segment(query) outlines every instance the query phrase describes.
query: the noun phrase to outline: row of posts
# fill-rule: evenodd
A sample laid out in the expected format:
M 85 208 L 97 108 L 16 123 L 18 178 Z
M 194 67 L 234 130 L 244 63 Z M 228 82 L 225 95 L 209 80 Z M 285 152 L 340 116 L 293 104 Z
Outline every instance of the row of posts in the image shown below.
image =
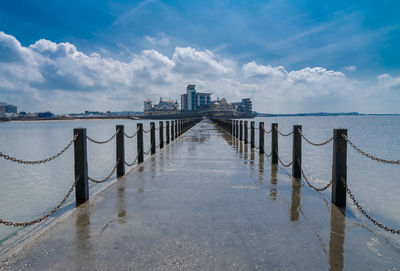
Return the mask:
M 74 162 L 75 178 L 77 181 L 75 188 L 76 200 L 76 206 L 86 202 L 89 198 L 88 172 L 87 153 L 87 145 L 86 128 L 74 128 L 74 135 L 78 135 L 74 143 Z M 166 121 L 165 134 L 165 142 L 164 139 L 164 125 L 163 121 L 159 121 L 159 146 L 156 145 L 156 132 L 155 122 L 150 122 L 150 150 L 152 155 L 156 153 L 157 146 L 161 149 L 164 148 L 164 143 L 169 144 L 175 140 L 200 121 L 197 119 L 192 119 L 190 120 L 178 120 Z M 124 125 L 116 125 L 116 161 L 117 165 L 116 169 L 118 178 L 125 175 L 125 150 L 124 137 L 125 139 Z M 136 135 L 137 141 L 137 163 L 139 164 L 144 161 L 143 136 L 143 124 L 138 122 Z
M 331 199 L 334 204 L 341 208 L 346 208 L 346 190 L 345 186 L 347 183 L 347 143 L 342 135 L 347 135 L 347 129 L 333 129 L 333 151 L 332 174 L 332 195 Z M 302 125 L 293 125 L 292 165 L 292 176 L 299 180 L 302 176 L 302 137 L 301 133 L 302 129 Z M 211 119 L 216 123 L 233 136 L 248 145 L 248 121 L 216 119 Z M 278 123 L 271 123 L 271 160 L 272 164 L 278 164 Z M 259 122 L 259 153 L 263 156 L 265 152 L 264 147 L 264 136 L 265 132 L 264 127 L 264 122 Z M 255 148 L 255 121 L 250 121 L 250 144 L 251 148 Z

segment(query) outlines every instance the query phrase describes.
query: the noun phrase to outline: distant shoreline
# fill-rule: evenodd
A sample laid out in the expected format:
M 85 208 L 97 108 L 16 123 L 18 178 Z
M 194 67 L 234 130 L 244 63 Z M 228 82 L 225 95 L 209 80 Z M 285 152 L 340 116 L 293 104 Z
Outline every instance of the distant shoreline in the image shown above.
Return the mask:
M 323 112 L 320 112 L 316 113 L 306 113 L 286 114 L 278 114 L 260 113 L 256 113 L 256 117 L 288 117 L 307 116 L 305 117 L 312 116 L 400 116 L 400 114 L 365 114 L 356 112 L 342 113 L 331 113 Z
M 0 122 L 5 122 L 40 121 L 62 121 L 85 120 L 99 120 L 122 119 L 138 120 L 145 119 L 151 119 L 158 120 L 157 115 L 155 115 L 154 118 L 149 118 L 149 116 L 144 117 L 142 116 L 118 116 L 96 117 L 49 117 L 45 118 L 29 117 L 6 117 L 0 118 Z M 254 117 L 308 117 L 317 116 L 321 117 L 326 116 L 400 116 L 400 114 L 367 114 L 354 112 L 346 113 L 333 113 L 319 112 L 317 113 L 307 113 L 285 114 L 256 113 Z M 173 116 L 170 117 L 173 119 Z

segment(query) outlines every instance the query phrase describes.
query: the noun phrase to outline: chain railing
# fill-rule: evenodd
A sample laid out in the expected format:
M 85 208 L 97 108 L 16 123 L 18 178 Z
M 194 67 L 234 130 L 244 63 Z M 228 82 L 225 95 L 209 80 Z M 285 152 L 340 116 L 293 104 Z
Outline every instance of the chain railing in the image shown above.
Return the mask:
M 98 144 L 105 144 L 109 142 L 116 137 L 116 136 L 119 132 L 119 128 L 110 138 L 104 141 L 98 141 L 88 136 L 86 136 L 87 139 L 92 142 Z
M 310 182 L 305 174 L 304 170 L 303 169 L 302 167 L 301 169 L 301 173 L 304 179 L 308 185 L 310 187 L 316 191 L 320 192 L 325 190 L 329 188 L 332 184 L 332 180 L 326 185 L 323 187 L 321 187 L 319 188 L 310 183 Z
M 137 163 L 139 155 L 138 154 L 132 163 L 128 163 L 127 161 L 124 161 L 125 165 L 130 167 L 135 165 Z
M 117 161 L 111 172 L 108 176 L 103 179 L 99 180 L 89 177 L 88 176 L 88 180 L 89 180 L 95 183 L 103 183 L 110 179 L 114 173 L 117 168 L 118 164 L 119 164 L 119 160 L 117 160 Z
M 384 225 L 373 218 L 368 214 L 355 198 L 355 197 L 344 180 L 342 179 L 341 179 L 343 184 L 344 184 L 346 191 L 349 195 L 350 198 L 358 209 L 359 209 L 364 216 L 375 225 L 384 230 L 392 233 L 400 235 L 400 229 L 398 230 L 394 229 Z
M 395 164 L 400 165 L 400 160 L 388 160 L 377 157 L 367 153 L 355 145 L 346 135 L 342 134 L 342 136 L 351 147 L 359 153 L 364 156 L 370 159 L 381 163 L 390 164 Z
M 46 219 L 52 215 L 60 209 L 65 203 L 73 191 L 79 179 L 79 176 L 72 185 L 63 199 L 57 206 L 50 211 L 44 215 L 36 219 L 30 221 L 22 222 L 14 222 L 6 220 L 0 219 L 0 224 L 3 224 L 7 226 L 15 226 L 13 227 L 26 226 L 36 224 Z
M 78 135 L 75 135 L 71 141 L 60 151 L 56 154 L 50 157 L 44 159 L 38 160 L 25 160 L 19 159 L 3 153 L 1 151 L 0 153 L 0 157 L 1 157 L 12 162 L 13 162 L 21 164 L 32 164 L 36 165 L 46 163 L 51 161 L 57 158 L 63 154 L 74 142 L 77 139 Z
M 132 135 L 131 136 L 124 132 L 124 136 L 131 139 L 132 138 L 133 138 L 137 135 L 138 131 L 137 131 Z
M 282 136 L 286 137 L 291 135 L 295 132 L 293 131 L 292 131 L 286 134 L 282 132 L 277 128 L 276 127 L 277 132 Z
M 77 190 L 76 203 L 78 205 L 88 200 L 87 182 L 88 180 L 95 183 L 103 183 L 110 179 L 117 169 L 117 176 L 119 177 L 125 175 L 125 169 L 121 170 L 118 166 L 122 160 L 125 166 L 131 166 L 143 162 L 143 158 L 139 162 L 139 152 L 132 163 L 125 161 L 124 152 L 124 136 L 128 138 L 132 138 L 138 135 L 138 130 L 132 135 L 125 134 L 123 125 L 117 125 L 116 132 L 108 139 L 104 141 L 98 141 L 86 135 L 86 129 L 82 128 L 73 129 L 75 134 L 73 138 L 63 149 L 53 156 L 39 160 L 25 160 L 19 159 L 4 153 L 0 152 L 0 158 L 13 162 L 23 164 L 42 164 L 53 160 L 60 156 L 75 143 L 75 152 L 78 151 L 75 155 L 75 176 L 82 175 L 81 173 L 87 172 L 87 157 L 86 140 L 99 144 L 104 144 L 109 142 L 116 137 L 117 139 L 117 160 L 115 165 L 107 176 L 102 180 L 95 179 L 89 176 L 85 179 L 78 183 L 80 178 L 76 177 L 75 181 L 72 185 L 63 199 L 57 206 L 42 216 L 33 220 L 22 222 L 18 222 L 2 219 L 0 217 L 0 224 L 17 227 L 20 226 L 27 226 L 39 223 L 55 213 L 62 207 L 75 189 Z M 176 136 L 180 135 L 195 125 L 200 120 L 191 120 L 186 122 L 180 123 L 181 129 Z M 149 155 L 155 143 L 153 142 L 150 147 L 149 151 L 143 153 Z M 162 129 L 151 126 L 151 129 L 143 132 L 148 134 L 153 127 L 157 130 Z M 160 149 L 162 144 L 158 144 L 155 149 Z M 122 130 L 123 136 L 119 137 L 118 135 Z M 143 144 L 143 140 L 141 136 L 141 144 Z M 165 143 L 170 141 L 168 139 Z M 138 138 L 138 143 L 140 142 Z
M 266 128 L 262 128 L 265 134 L 270 134 L 272 131 L 272 127 L 269 131 L 265 130 L 265 129 Z
M 300 129 L 298 129 L 298 131 L 299 133 L 306 142 L 314 146 L 322 146 L 326 145 L 332 141 L 333 141 L 333 136 L 325 141 L 321 143 L 315 143 L 311 141 L 306 137 L 304 135 Z
M 400 165 L 400 160 L 390 160 L 381 158 L 368 153 L 364 151 L 350 140 L 347 136 L 347 129 L 334 129 L 333 136 L 323 142 L 319 143 L 312 142 L 302 133 L 300 124 L 293 126 L 293 131 L 286 134 L 280 131 L 277 127 L 273 125 L 271 131 L 266 131 L 264 127 L 258 126 L 260 128 L 250 127 L 256 129 L 263 129 L 264 133 L 271 133 L 274 128 L 282 136 L 287 136 L 294 135 L 293 146 L 293 155 L 295 156 L 301 155 L 301 147 L 300 143 L 302 138 L 308 143 L 314 146 L 324 146 L 335 140 L 334 156 L 334 160 L 332 164 L 332 176 L 342 176 L 346 176 L 346 161 L 347 153 L 346 144 L 350 145 L 354 150 L 363 156 L 380 163 L 396 165 Z M 314 190 L 319 192 L 324 191 L 335 184 L 340 186 L 344 185 L 345 190 L 341 191 L 338 189 L 332 189 L 332 203 L 336 204 L 339 207 L 346 207 L 346 196 L 347 194 L 358 209 L 367 219 L 375 225 L 384 230 L 391 233 L 400 235 L 400 229 L 396 229 L 386 226 L 370 216 L 364 208 L 358 202 L 343 178 L 341 177 L 341 182 L 337 179 L 332 179 L 325 185 L 321 187 L 318 187 L 312 184 L 309 179 L 318 179 L 310 175 L 307 177 L 301 165 L 301 163 L 299 159 L 296 167 L 292 169 L 292 173 L 299 182 L 302 176 L 306 184 Z M 289 167 L 294 165 L 293 161 L 289 163 L 282 161 L 279 156 L 277 150 L 273 153 L 276 155 L 277 161 L 272 163 L 274 164 L 279 162 L 283 167 Z M 227 131 L 234 135 L 232 136 L 238 137 L 238 123 L 233 125 L 233 129 Z M 265 157 L 269 158 L 273 155 L 272 151 L 270 154 L 263 153 Z M 274 149 L 274 137 L 272 140 L 272 149 Z M 252 139 L 251 145 L 254 146 L 254 139 Z M 261 148 L 260 147 L 255 147 L 256 150 Z M 336 199 L 333 198 L 335 194 Z
M 278 160 L 282 166 L 287 167 L 288 167 L 292 166 L 293 162 L 294 161 L 292 161 L 288 163 L 283 162 L 280 157 L 279 155 L 277 156 Z M 272 151 L 271 154 L 272 156 Z
M 143 151 L 144 154 L 147 155 L 151 152 L 152 147 L 151 145 L 149 149 L 146 153 L 146 151 Z

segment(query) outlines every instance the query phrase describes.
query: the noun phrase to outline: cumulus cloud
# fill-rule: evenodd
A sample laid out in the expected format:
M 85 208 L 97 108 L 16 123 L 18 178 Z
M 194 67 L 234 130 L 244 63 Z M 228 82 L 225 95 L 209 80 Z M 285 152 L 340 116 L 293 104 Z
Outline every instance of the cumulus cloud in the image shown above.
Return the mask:
M 352 65 L 348 66 L 345 66 L 344 69 L 346 71 L 353 72 L 357 70 L 356 66 Z
M 289 71 L 282 66 L 263 65 L 253 61 L 241 65 L 232 59 L 219 56 L 209 50 L 200 50 L 190 47 L 176 47 L 171 57 L 165 55 L 154 49 L 147 50 L 131 55 L 130 59 L 123 61 L 103 56 L 97 53 L 86 54 L 70 43 L 56 43 L 43 39 L 25 47 L 13 36 L 0 32 L 0 100 L 18 105 L 21 110 L 28 111 L 50 110 L 58 113 L 79 112 L 86 110 L 141 110 L 143 100 L 147 98 L 156 100 L 160 97 L 177 99 L 184 92 L 187 84 L 196 84 L 199 91 L 213 92 L 213 97 L 225 97 L 231 101 L 247 97 L 252 98 L 255 110 L 262 112 L 285 113 L 325 111 L 353 111 L 389 113 L 398 111 L 397 106 L 399 102 L 400 78 L 385 74 L 379 75 L 375 79 L 363 81 L 352 79 L 341 72 L 318 67 L 306 67 L 302 69 Z M 147 37 L 149 42 L 158 41 L 151 37 Z

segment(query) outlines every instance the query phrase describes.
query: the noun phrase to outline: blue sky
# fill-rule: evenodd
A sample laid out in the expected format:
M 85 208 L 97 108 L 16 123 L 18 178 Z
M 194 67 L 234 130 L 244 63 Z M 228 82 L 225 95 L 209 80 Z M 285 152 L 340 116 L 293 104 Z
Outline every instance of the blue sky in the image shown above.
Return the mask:
M 400 85 L 400 1 L 394 1 L 256 1 L 159 1 L 155 0 L 133 1 L 0 1 L 0 29 L 3 33 L 0 39 L 0 78 L 8 79 L 0 84 L 0 100 L 16 104 L 28 111 L 50 110 L 60 112 L 91 110 L 141 110 L 143 98 L 177 98 L 188 83 L 196 83 L 199 89 L 213 92 L 215 96 L 224 96 L 231 100 L 247 97 L 253 98 L 256 111 L 262 112 L 285 113 L 327 111 L 357 111 L 369 113 L 400 113 L 398 109 Z M 22 76 L 9 77 L 17 71 L 29 75 L 27 79 Z M 25 61 L 10 61 L 10 55 L 16 55 Z M 120 94 L 129 97 L 122 103 L 118 102 Z M 287 106 L 295 102 L 297 106 Z

